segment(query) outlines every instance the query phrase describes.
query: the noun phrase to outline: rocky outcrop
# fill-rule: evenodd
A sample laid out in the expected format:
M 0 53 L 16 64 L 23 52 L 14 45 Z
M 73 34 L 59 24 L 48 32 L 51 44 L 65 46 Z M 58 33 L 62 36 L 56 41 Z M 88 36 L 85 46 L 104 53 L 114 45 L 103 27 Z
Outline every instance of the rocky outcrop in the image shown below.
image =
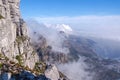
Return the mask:
M 58 80 L 60 77 L 59 73 L 55 65 L 50 65 L 46 71 L 45 72 L 45 76 L 53 80 Z M 53 75 L 53 73 L 54 73 L 54 74 Z
M 0 54 L 1 54 L 7 57 L 11 60 L 16 61 L 14 62 L 19 62 L 17 58 L 16 60 L 17 57 L 21 57 L 22 59 L 23 64 L 29 66 L 31 68 L 35 67 L 34 66 L 34 63 L 38 61 L 38 57 L 34 50 L 33 49 L 30 45 L 29 40 L 30 40 L 28 36 L 27 37 L 27 32 L 26 25 L 23 19 L 21 18 L 20 13 L 19 6 L 20 0 L 0 0 L 0 18 L 1 16 L 0 21 Z
M 56 80 L 60 79 L 59 72 L 56 67 L 57 66 L 51 66 L 53 67 L 48 69 L 48 68 L 47 64 L 42 62 L 40 58 L 39 54 L 37 54 L 30 43 L 30 39 L 27 33 L 26 23 L 24 21 L 21 17 L 20 14 L 19 6 L 20 0 L 0 0 L 0 80 Z
M 27 66 L 21 65 L 12 61 L 9 60 L 2 56 L 2 58 L 0 57 L 2 60 L 0 60 L 0 80 L 65 80 L 63 79 L 68 80 L 66 76 L 65 76 L 61 73 L 60 73 L 55 65 L 49 65 L 42 62 L 36 63 L 33 69 L 31 69 Z
M 35 34 L 33 35 L 37 37 L 33 38 L 35 39 L 31 38 L 32 45 L 38 54 L 39 56 L 39 60 L 44 62 L 48 62 L 53 64 L 54 62 L 54 64 L 57 63 L 57 64 L 60 63 L 64 63 L 68 62 L 68 55 L 64 53 L 55 51 L 53 51 L 53 47 L 50 45 L 48 45 L 46 38 L 40 34 L 39 34 L 36 32 L 32 33 Z

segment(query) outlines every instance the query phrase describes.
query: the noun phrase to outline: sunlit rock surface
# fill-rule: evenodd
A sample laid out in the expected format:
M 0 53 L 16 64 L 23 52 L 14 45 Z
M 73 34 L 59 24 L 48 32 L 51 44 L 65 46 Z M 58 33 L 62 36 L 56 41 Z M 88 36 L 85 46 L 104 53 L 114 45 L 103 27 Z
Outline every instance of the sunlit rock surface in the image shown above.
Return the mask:
M 23 62 L 23 64 L 27 65 L 32 68 L 34 67 L 34 63 L 38 61 L 38 57 L 37 54 L 33 55 L 32 55 L 34 51 L 33 52 L 33 48 L 30 45 L 29 41 L 29 37 L 27 35 L 26 23 L 24 21 L 21 17 L 20 14 L 19 6 L 20 0 L 1 0 L 0 3 L 0 14 L 2 17 L 0 20 L 0 54 L 2 54 L 7 57 L 11 60 L 13 60 L 17 62 L 16 57 L 16 56 L 21 55 Z

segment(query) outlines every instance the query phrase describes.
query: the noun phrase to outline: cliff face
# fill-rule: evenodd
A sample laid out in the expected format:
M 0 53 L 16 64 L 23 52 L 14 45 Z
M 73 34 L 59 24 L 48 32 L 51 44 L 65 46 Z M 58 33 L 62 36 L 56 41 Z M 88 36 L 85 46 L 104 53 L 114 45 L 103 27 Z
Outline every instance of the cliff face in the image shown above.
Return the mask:
M 22 60 L 21 62 L 25 65 L 30 66 L 28 67 L 32 68 L 34 67 L 34 63 L 38 61 L 38 57 L 34 50 L 33 49 L 30 45 L 29 40 L 30 40 L 28 36 L 27 37 L 27 32 L 26 25 L 23 19 L 21 18 L 20 13 L 19 6 L 20 0 L 0 0 L 0 54 L 3 55 L 11 60 L 16 61 L 14 62 L 19 62 L 17 58 L 23 58 L 20 60 Z
M 56 67 L 56 66 L 52 65 L 54 66 L 50 65 L 50 66 L 45 64 L 45 63 L 38 61 L 40 60 L 38 55 L 34 50 L 30 44 L 30 39 L 28 36 L 27 31 L 26 24 L 22 18 L 21 19 L 19 7 L 20 0 L 0 0 L 0 80 L 36 80 L 50 80 L 47 78 L 50 78 L 52 80 L 59 80 L 57 79 L 62 78 L 59 74 L 59 72 Z

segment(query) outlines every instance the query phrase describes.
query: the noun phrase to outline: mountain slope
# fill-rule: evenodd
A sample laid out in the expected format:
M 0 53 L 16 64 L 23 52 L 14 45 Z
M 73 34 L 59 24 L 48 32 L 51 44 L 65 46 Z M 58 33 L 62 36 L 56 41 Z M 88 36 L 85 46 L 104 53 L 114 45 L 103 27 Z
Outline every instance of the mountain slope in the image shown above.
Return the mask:
M 105 59 L 101 57 L 94 51 L 94 47 L 96 44 L 97 43 L 93 40 L 89 38 L 82 37 L 77 35 L 73 35 L 71 34 L 67 35 L 64 31 L 60 31 L 58 30 L 54 32 L 50 32 L 55 34 L 50 34 L 49 35 L 47 38 L 44 34 L 40 33 L 39 28 L 36 29 L 38 30 L 33 30 L 32 33 L 34 36 L 35 37 L 31 37 L 33 41 L 32 43 L 34 47 L 38 53 L 41 58 L 41 60 L 47 63 L 55 63 L 64 74 L 66 74 L 69 79 L 74 80 L 115 80 L 120 79 L 120 71 L 119 73 L 120 67 L 119 68 L 120 62 L 116 60 L 109 59 Z M 63 48 L 62 49 L 61 51 L 57 50 L 54 50 L 54 47 L 57 47 L 57 49 L 59 49 L 58 47 Z M 61 45 L 59 46 L 52 46 L 56 43 Z M 68 51 L 64 51 L 64 49 L 70 50 Z M 50 40 L 51 41 L 54 41 L 50 43 L 52 44 L 49 44 Z M 49 28 L 49 31 L 51 31 L 51 28 Z M 40 27 L 39 23 L 37 26 Z M 58 36 L 53 38 L 54 35 L 56 36 Z M 45 26 L 41 28 L 46 28 Z M 61 41 L 59 43 L 59 40 L 63 40 Z M 52 38 L 48 38 L 48 37 L 52 37 Z M 47 32 L 47 29 L 46 30 Z
M 14 61 L 17 62 L 16 57 L 17 56 L 22 55 L 23 60 L 23 64 L 28 66 L 32 68 L 34 67 L 34 63 L 38 61 L 38 59 L 37 54 L 33 56 L 32 57 L 33 50 L 31 46 L 30 47 L 29 38 L 27 32 L 26 24 L 22 18 L 21 19 L 19 7 L 20 0 L 1 0 L 0 3 L 1 7 L 0 5 L 0 12 L 1 10 L 0 15 L 4 18 L 0 19 L 0 54 L 1 54 L 9 58 L 9 59 Z
M 57 69 L 55 65 L 49 64 L 49 65 L 41 61 L 40 62 L 40 58 L 37 53 L 33 48 L 30 42 L 30 38 L 29 38 L 27 29 L 26 24 L 22 18 L 21 18 L 19 6 L 20 2 L 20 0 L 0 0 L 0 80 L 51 80 L 57 80 L 65 77 L 62 76 L 61 78 L 60 73 Z

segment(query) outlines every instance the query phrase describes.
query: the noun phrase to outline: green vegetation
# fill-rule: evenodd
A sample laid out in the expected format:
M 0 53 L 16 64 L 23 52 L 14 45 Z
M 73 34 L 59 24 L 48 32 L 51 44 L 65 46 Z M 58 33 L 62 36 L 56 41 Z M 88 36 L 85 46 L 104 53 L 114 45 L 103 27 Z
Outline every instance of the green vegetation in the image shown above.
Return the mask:
M 36 51 L 33 50 L 31 55 L 34 56 L 35 56 L 36 52 Z
M 0 70 L 2 68 L 3 64 L 1 62 L 0 65 Z
M 17 36 L 16 38 L 16 42 L 20 44 L 22 42 L 26 41 L 27 40 L 27 36 Z
M 17 63 L 13 61 L 12 61 L 7 57 L 3 55 L 0 53 L 0 58 L 3 59 L 3 62 L 0 62 L 0 70 L 1 70 L 5 71 L 4 70 L 3 64 L 7 69 L 7 71 L 12 73 L 13 74 L 19 74 L 21 70 L 23 70 L 30 71 L 30 72 L 35 74 L 36 75 L 44 74 L 46 68 L 46 64 L 42 62 L 36 62 L 34 67 L 35 68 L 31 69 L 27 66 L 24 66 L 23 63 L 23 55 L 27 53 L 25 52 L 22 54 L 18 55 L 15 57 L 17 61 Z M 32 55 L 35 55 L 35 51 L 33 51 Z M 8 68 L 8 66 L 9 66 L 9 67 Z M 12 67 L 11 68 L 11 66 L 12 66 Z
M 12 73 L 13 74 L 19 74 L 21 70 L 23 70 L 30 71 L 30 72 L 35 74 L 36 75 L 44 74 L 44 73 L 46 69 L 46 64 L 43 62 L 36 62 L 34 67 L 35 68 L 31 69 L 27 66 L 24 66 L 23 63 L 23 55 L 27 54 L 26 53 L 25 51 L 23 54 L 18 55 L 15 57 L 17 61 L 17 63 L 13 61 L 12 61 L 7 57 L 1 54 L 3 53 L 0 53 L 0 58 L 3 59 L 3 62 L 0 62 L 0 70 L 4 70 L 3 64 L 7 69 L 7 71 Z M 31 55 L 35 55 L 36 52 L 34 50 Z
M 2 58 L 3 57 L 1 52 L 0 54 L 0 58 Z
M 3 19 L 4 18 L 0 13 L 0 19 Z
M 7 57 L 5 57 L 5 60 L 8 61 L 10 59 Z
M 36 62 L 33 70 L 36 72 L 36 75 L 43 74 L 44 73 L 46 68 L 46 64 L 42 62 Z
M 23 62 L 22 55 L 18 55 L 17 54 L 16 59 L 18 62 L 18 64 L 22 66 Z
M 10 59 L 6 56 L 4 56 L 1 52 L 0 55 L 0 59 L 3 59 L 7 61 Z

